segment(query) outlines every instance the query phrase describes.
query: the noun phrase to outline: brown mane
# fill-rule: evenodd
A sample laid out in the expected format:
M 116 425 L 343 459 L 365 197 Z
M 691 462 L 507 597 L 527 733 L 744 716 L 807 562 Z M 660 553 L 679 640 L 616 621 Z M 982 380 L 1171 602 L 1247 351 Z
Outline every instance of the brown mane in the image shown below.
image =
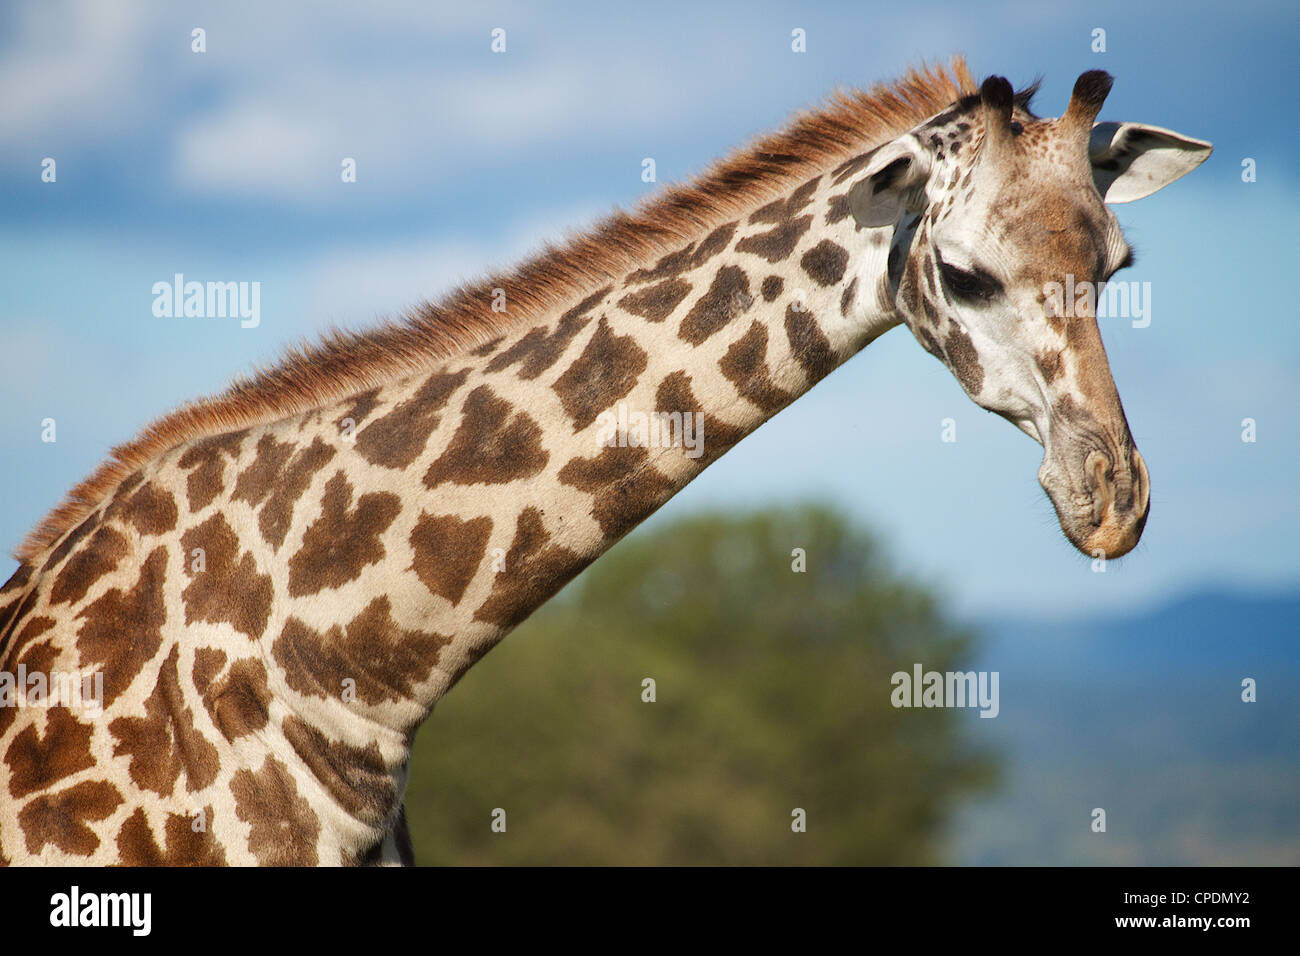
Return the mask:
M 438 303 L 427 303 L 365 332 L 331 331 L 319 342 L 289 348 L 276 366 L 234 379 L 224 392 L 212 397 L 190 401 L 147 426 L 137 437 L 112 449 L 107 460 L 77 486 L 29 533 L 14 555 L 22 562 L 31 561 L 84 519 L 128 476 L 163 452 L 196 438 L 271 422 L 342 399 L 486 343 L 514 327 L 548 313 L 650 261 L 674 251 L 709 230 L 839 162 L 938 113 L 976 87 L 960 55 L 947 67 L 913 69 L 892 85 L 834 93 L 820 108 L 796 115 L 789 124 L 718 161 L 692 180 L 660 190 L 631 211 L 617 211 L 588 231 L 542 251 L 504 274 L 456 289 Z M 496 313 L 490 309 L 494 287 L 508 289 L 510 313 Z

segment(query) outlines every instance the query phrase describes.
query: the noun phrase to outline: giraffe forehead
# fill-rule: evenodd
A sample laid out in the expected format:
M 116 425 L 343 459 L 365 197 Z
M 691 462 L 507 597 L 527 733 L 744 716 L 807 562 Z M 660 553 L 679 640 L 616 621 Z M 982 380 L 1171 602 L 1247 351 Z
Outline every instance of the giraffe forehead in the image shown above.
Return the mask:
M 1095 209 L 1088 204 L 1069 197 L 1054 197 L 1031 209 L 1023 219 L 1009 229 L 1013 246 L 1023 253 L 1021 273 L 1029 278 L 1056 279 L 1065 274 L 1095 281 L 1104 277 L 1110 264 L 1117 262 L 1124 246 L 1122 234 L 1103 208 Z
M 957 202 L 949 213 L 940 217 L 935 229 L 936 240 L 959 237 L 973 252 L 983 252 L 987 266 L 1000 266 L 1017 281 L 1055 280 L 1068 273 L 1082 279 L 1097 280 L 1123 256 L 1125 245 L 1121 231 L 1095 193 L 1091 195 L 1072 185 L 1007 183 L 980 201 Z

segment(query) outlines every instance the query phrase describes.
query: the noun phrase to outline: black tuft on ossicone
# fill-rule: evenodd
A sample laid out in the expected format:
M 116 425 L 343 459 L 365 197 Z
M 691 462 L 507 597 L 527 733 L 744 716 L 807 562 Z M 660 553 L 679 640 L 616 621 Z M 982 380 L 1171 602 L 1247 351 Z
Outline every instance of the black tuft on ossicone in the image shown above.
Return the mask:
M 1071 100 L 1089 108 L 1094 113 L 1100 110 L 1113 85 L 1113 77 L 1104 70 L 1090 70 L 1080 75 L 1074 86 Z
M 1005 77 L 991 76 L 985 80 L 981 87 L 980 96 L 982 103 L 987 107 L 1008 114 L 1013 110 L 1014 92 L 1011 84 Z

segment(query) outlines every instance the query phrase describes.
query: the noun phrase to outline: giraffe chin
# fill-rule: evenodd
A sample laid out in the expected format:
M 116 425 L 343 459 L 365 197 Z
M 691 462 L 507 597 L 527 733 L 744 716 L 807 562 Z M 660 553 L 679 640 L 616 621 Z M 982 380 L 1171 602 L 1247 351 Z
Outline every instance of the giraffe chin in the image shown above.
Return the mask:
M 1079 549 L 1090 557 L 1118 558 L 1132 551 L 1140 539 L 1142 527 L 1145 522 L 1145 514 L 1139 523 L 1110 522 L 1105 523 L 1088 536 L 1083 545 Z

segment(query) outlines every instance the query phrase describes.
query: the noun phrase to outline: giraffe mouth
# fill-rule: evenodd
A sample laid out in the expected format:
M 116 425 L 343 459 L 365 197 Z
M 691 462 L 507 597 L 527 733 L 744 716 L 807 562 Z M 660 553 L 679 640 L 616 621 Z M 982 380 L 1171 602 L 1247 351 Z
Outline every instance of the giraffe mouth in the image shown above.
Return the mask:
M 1135 447 L 1128 456 L 1093 448 L 1083 455 L 1082 462 L 1073 472 L 1062 466 L 1061 458 L 1048 451 L 1039 474 L 1040 483 L 1055 507 L 1061 528 L 1068 540 L 1082 553 L 1091 558 L 1117 559 L 1133 550 L 1142 536 L 1149 514 L 1150 479 L 1144 460 Z

